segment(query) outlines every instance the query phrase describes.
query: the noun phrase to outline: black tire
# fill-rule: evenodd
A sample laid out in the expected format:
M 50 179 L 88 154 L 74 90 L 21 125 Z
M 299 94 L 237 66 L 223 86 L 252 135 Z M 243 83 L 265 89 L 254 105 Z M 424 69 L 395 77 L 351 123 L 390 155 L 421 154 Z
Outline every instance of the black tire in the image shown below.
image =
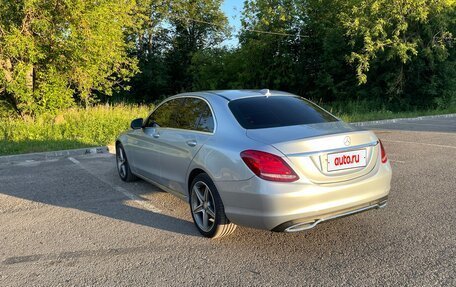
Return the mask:
M 225 216 L 224 206 L 216 187 L 213 182 L 207 174 L 203 173 L 196 176 L 190 185 L 189 196 L 190 209 L 194 223 L 197 228 L 202 235 L 209 238 L 220 238 L 228 235 L 234 232 L 236 225 L 230 222 L 226 215 Z
M 126 182 L 130 182 L 134 181 L 138 179 L 131 171 L 127 157 L 124 149 L 122 145 L 123 144 L 118 143 L 116 146 L 116 164 L 118 172 L 119 175 L 122 180 Z

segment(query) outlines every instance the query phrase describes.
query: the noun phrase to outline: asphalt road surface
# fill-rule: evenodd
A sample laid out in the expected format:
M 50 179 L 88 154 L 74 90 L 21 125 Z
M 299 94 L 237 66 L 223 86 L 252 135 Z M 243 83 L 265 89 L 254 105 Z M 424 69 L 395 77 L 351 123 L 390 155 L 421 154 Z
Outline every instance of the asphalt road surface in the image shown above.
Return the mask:
M 291 234 L 270 232 L 239 227 L 232 236 L 219 240 L 212 240 L 201 237 L 193 225 L 187 203 L 159 190 L 155 187 L 142 181 L 130 184 L 121 182 L 116 173 L 114 156 L 109 154 L 88 155 L 71 158 L 65 157 L 49 160 L 0 163 L 0 286 L 267 286 L 346 285 L 369 286 L 373 285 L 456 286 L 456 143 L 455 122 L 452 118 L 445 120 L 420 121 L 422 128 L 448 132 L 376 130 L 377 134 L 383 141 L 393 168 L 393 178 L 389 204 L 386 209 L 371 211 L 324 223 L 310 231 Z M 408 127 L 403 125 L 401 129 L 417 130 L 414 122 Z

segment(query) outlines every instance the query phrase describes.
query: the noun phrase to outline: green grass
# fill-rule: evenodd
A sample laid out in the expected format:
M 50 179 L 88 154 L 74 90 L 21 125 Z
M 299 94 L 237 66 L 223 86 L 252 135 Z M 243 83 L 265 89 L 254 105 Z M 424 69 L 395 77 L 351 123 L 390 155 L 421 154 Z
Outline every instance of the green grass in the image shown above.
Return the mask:
M 4 155 L 59 150 L 109 145 L 113 144 L 118 135 L 129 128 L 131 120 L 138 117 L 146 117 L 153 106 L 115 105 L 116 106 L 99 105 L 88 109 L 80 108 L 69 109 L 57 115 L 42 115 L 32 119 L 4 118 L 0 120 L 0 155 Z M 366 121 L 384 119 L 422 116 L 440 114 L 456 113 L 456 107 L 436 110 L 393 112 L 384 109 L 374 110 L 369 110 L 369 104 L 349 103 L 347 104 L 335 104 L 331 106 L 325 106 L 326 109 L 340 117 L 345 121 L 349 122 Z
M 42 115 L 32 119 L 5 118 L 0 121 L 0 155 L 48 151 L 89 147 L 112 144 L 120 133 L 127 130 L 132 119 L 139 117 L 146 117 L 152 108 L 151 106 L 129 106 L 123 105 L 109 106 L 102 105 L 86 109 L 80 108 L 69 109 L 57 115 Z

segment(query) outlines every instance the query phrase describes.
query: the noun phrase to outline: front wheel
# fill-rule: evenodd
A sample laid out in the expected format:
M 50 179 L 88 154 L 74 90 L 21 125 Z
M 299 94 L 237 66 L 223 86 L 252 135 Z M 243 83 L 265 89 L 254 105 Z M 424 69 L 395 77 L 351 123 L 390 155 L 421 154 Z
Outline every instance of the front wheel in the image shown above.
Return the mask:
M 122 145 L 122 144 L 119 143 L 116 147 L 116 160 L 117 168 L 120 178 L 124 181 L 129 182 L 137 180 L 137 178 L 131 171 L 129 163 L 127 159 L 125 151 Z
M 190 206 L 193 219 L 196 226 L 199 231 L 203 236 L 211 238 L 218 238 L 226 236 L 232 233 L 236 229 L 236 225 L 230 222 L 226 216 L 224 211 L 224 207 L 222 201 L 214 184 L 207 174 L 199 174 L 193 181 L 191 185 L 190 196 Z

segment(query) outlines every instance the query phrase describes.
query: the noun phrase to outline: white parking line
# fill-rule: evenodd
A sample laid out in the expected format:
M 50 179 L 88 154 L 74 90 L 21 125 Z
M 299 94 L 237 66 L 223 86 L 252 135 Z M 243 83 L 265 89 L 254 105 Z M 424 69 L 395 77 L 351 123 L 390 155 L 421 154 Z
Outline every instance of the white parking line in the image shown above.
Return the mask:
M 456 149 L 456 146 L 452 146 L 442 145 L 426 143 L 417 142 L 401 141 L 390 140 L 382 139 L 383 142 L 403 143 L 410 144 L 419 144 L 423 145 L 439 147 L 446 148 Z
M 101 180 L 112 187 L 116 191 L 120 192 L 133 201 L 137 204 L 142 206 L 144 208 L 155 213 L 161 213 L 161 210 L 156 207 L 150 203 L 150 201 L 144 199 L 134 194 L 129 192 L 123 188 L 119 186 L 111 184 L 103 179 L 99 178 Z
M 449 127 L 453 127 L 453 125 L 451 124 L 432 123 L 416 123 L 406 122 L 402 122 L 400 123 L 396 123 L 397 126 L 397 124 L 410 125 L 427 126 L 432 126 L 439 127 L 437 126 Z
M 405 163 L 405 161 L 395 160 L 389 159 L 389 161 L 397 163 Z
M 110 182 L 98 176 L 93 173 L 87 168 L 82 165 L 79 161 L 71 157 L 68 158 L 68 159 L 83 169 L 96 178 L 109 186 L 113 189 L 121 193 L 135 203 L 141 206 L 146 209 L 155 213 L 161 213 L 161 210 L 156 207 L 147 200 L 144 199 L 132 193 L 131 193 L 125 189 Z
M 76 164 L 80 164 L 80 162 L 72 157 L 67 158 L 74 163 Z

